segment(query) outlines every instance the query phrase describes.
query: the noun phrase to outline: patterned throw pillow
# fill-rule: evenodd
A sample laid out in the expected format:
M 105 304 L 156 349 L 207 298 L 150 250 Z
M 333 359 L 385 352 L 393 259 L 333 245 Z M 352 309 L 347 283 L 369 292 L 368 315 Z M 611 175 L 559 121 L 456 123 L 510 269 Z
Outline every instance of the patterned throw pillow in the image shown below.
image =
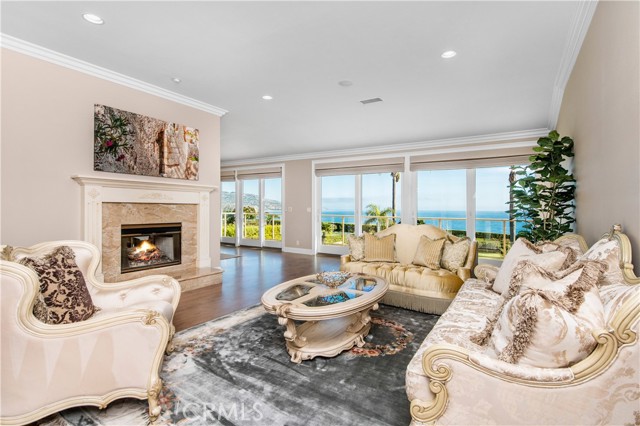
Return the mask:
M 518 294 L 507 302 L 498 319 L 491 336 L 491 342 L 500 360 L 511 363 L 518 363 L 543 368 L 559 368 L 566 367 L 583 359 L 590 354 L 597 344 L 592 334 L 592 330 L 605 327 L 604 308 L 598 291 L 597 282 L 606 267 L 602 262 L 580 262 L 561 272 L 548 272 L 531 262 L 523 262 L 519 267 L 522 280 Z
M 576 261 L 576 254 L 572 249 L 550 242 L 543 242 L 536 245 L 524 238 L 519 238 L 507 253 L 497 273 L 492 289 L 496 292 L 504 295 L 508 289 L 511 280 L 512 274 L 518 263 L 524 260 L 528 260 L 538 265 L 548 271 L 557 271 L 563 269 Z
M 585 253 L 580 258 L 580 260 L 592 260 L 601 261 L 607 264 L 607 270 L 602 276 L 599 285 L 603 285 L 616 284 L 624 282 L 623 274 L 620 263 L 621 263 L 620 247 L 618 241 L 615 239 L 610 240 L 605 237 L 598 241 Z
M 34 315 L 50 324 L 62 324 L 82 321 L 91 317 L 97 310 L 92 301 L 83 276 L 75 261 L 74 251 L 69 246 L 60 246 L 41 258 L 22 258 L 19 262 L 35 271 L 40 280 L 40 292 L 44 300 L 48 313 L 43 313 L 42 307 L 37 304 L 34 308 Z
M 458 269 L 464 266 L 469 252 L 471 242 L 469 238 L 466 237 L 454 242 L 448 239 L 444 243 L 441 261 L 441 266 L 450 271 L 456 273 Z
M 349 253 L 352 261 L 360 261 L 364 259 L 365 255 L 364 244 L 365 246 L 364 237 L 362 236 L 357 237 L 353 235 L 348 235 L 348 242 L 350 253 Z
M 395 233 L 381 238 L 377 237 L 368 233 L 364 233 L 364 261 L 369 262 L 395 262 Z
M 440 264 L 444 246 L 446 239 L 442 238 L 437 240 L 433 240 L 423 235 L 420 240 L 412 263 L 419 266 L 423 266 L 435 270 L 440 269 Z

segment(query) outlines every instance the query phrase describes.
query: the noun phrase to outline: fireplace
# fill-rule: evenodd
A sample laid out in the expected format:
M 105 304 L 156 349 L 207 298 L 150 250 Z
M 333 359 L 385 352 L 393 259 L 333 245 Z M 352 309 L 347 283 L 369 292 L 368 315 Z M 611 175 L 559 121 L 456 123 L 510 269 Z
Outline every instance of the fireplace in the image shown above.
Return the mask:
M 121 273 L 123 273 L 181 264 L 181 223 L 167 223 L 165 224 L 145 224 L 121 225 Z

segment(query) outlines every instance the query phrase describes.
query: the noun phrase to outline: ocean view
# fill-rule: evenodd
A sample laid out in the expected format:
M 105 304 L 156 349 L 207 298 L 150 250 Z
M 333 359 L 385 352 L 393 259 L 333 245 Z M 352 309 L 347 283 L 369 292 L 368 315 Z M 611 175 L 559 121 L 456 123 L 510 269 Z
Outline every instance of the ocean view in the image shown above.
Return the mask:
M 461 220 L 452 220 L 442 219 L 441 224 L 442 229 L 464 231 L 466 228 L 466 211 L 436 211 L 422 210 L 418 212 L 418 218 L 423 220 L 427 224 L 438 225 L 438 220 L 429 220 L 423 218 L 458 218 Z M 478 211 L 476 219 L 476 232 L 502 234 L 503 230 L 503 221 L 481 220 L 484 219 L 508 219 L 509 215 L 503 211 Z M 345 210 L 322 211 L 322 222 L 332 222 L 341 224 L 344 216 L 344 220 L 345 224 L 354 224 L 354 212 Z M 516 231 L 520 231 L 523 225 L 522 223 L 517 223 Z M 507 234 L 509 231 L 509 227 L 507 223 Z M 400 210 L 396 214 L 400 216 Z

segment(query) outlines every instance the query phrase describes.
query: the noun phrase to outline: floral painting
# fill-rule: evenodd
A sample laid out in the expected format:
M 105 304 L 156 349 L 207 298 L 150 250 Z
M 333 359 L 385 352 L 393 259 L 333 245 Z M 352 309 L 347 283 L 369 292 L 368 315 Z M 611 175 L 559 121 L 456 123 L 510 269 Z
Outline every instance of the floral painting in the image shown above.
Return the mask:
M 172 123 L 103 105 L 96 104 L 94 108 L 94 170 L 109 172 L 194 180 L 198 180 L 199 164 L 199 133 L 197 129 L 180 124 Z

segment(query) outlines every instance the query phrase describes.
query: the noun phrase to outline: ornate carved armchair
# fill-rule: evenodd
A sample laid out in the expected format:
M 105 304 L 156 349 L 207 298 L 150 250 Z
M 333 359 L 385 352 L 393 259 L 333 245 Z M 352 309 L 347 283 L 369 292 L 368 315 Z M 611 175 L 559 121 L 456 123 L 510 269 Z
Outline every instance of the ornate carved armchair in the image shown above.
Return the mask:
M 0 290 L 2 309 L 0 315 L 1 338 L 0 355 L 1 376 L 0 381 L 0 423 L 8 425 L 29 423 L 53 413 L 73 406 L 94 405 L 103 408 L 113 400 L 125 397 L 148 399 L 150 418 L 159 416 L 158 394 L 161 388 L 159 374 L 165 350 L 169 349 L 174 330 L 171 323 L 180 298 L 180 285 L 170 277 L 157 275 L 108 285 L 97 281 L 95 273 L 100 263 L 100 253 L 94 245 L 79 241 L 56 241 L 13 250 L 14 260 L 25 256 L 38 257 L 61 245 L 71 246 L 94 303 L 100 310 L 87 320 L 66 324 L 45 324 L 32 315 L 40 283 L 36 272 L 14 261 L 0 261 Z

